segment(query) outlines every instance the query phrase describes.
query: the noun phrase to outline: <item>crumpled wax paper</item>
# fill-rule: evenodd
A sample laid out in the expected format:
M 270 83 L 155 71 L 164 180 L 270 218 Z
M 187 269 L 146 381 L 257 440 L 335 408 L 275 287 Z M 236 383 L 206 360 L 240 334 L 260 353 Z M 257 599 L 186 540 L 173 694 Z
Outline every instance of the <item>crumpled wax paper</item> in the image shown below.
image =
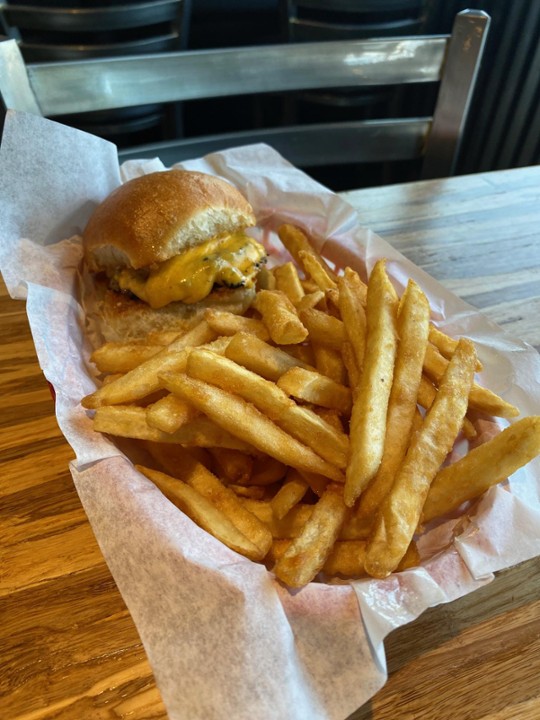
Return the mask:
M 297 720 L 342 720 L 374 695 L 387 679 L 383 640 L 391 630 L 413 620 L 428 607 L 453 600 L 491 581 L 494 572 L 540 554 L 540 463 L 538 459 L 489 492 L 472 508 L 469 518 L 437 525 L 420 540 L 422 566 L 379 580 L 363 580 L 347 584 L 313 583 L 294 593 L 281 586 L 265 568 L 243 558 L 200 529 L 165 498 L 107 438 L 93 432 L 90 420 L 78 401 L 95 388 L 74 277 L 82 254 L 78 237 L 95 205 L 123 180 L 164 167 L 159 160 L 129 162 L 119 169 L 115 146 L 100 139 L 35 116 L 9 112 L 0 149 L 0 267 L 12 297 L 26 298 L 28 316 L 42 372 L 55 389 L 57 421 L 77 456 L 71 467 L 74 482 L 107 562 L 137 625 L 170 718 Z M 466 335 L 474 340 L 485 368 L 479 380 L 521 408 L 523 415 L 540 413 L 540 356 L 526 344 L 508 338 L 503 331 L 449 292 L 359 222 L 356 212 L 344 201 L 296 169 L 266 145 L 256 145 L 214 154 L 181 166 L 220 175 L 239 187 L 255 208 L 262 236 L 271 248 L 276 239 L 271 230 L 284 221 L 300 224 L 318 239 L 319 248 L 335 263 L 369 271 L 378 258 L 387 256 L 389 273 L 400 291 L 412 276 L 428 294 L 438 324 L 452 335 Z

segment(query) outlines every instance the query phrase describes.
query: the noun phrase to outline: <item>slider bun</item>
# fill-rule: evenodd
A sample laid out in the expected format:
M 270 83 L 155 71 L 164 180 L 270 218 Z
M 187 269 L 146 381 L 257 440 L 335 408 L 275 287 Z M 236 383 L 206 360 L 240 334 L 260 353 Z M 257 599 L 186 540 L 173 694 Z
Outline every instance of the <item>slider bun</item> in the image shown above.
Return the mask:
M 252 207 L 237 189 L 224 180 L 204 173 L 178 170 L 170 170 L 145 175 L 131 180 L 118 187 L 95 209 L 83 234 L 85 258 L 89 270 L 95 272 L 104 270 L 109 275 L 124 267 L 139 269 L 164 261 L 191 247 L 196 246 L 216 235 L 238 231 L 256 223 Z

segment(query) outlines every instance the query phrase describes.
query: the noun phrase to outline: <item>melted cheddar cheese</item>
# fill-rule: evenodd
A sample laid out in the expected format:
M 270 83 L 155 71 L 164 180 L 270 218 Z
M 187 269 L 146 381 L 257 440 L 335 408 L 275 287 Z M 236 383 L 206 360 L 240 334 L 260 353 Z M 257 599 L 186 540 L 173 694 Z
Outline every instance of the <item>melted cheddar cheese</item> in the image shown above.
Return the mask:
M 214 285 L 222 285 L 232 288 L 253 286 L 258 269 L 266 256 L 264 247 L 242 232 L 213 238 L 199 246 L 191 248 L 151 269 L 143 272 L 129 269 L 122 270 L 116 279 L 121 290 L 129 291 L 156 309 L 163 307 L 174 301 L 182 301 L 188 304 L 198 302 L 210 294 Z

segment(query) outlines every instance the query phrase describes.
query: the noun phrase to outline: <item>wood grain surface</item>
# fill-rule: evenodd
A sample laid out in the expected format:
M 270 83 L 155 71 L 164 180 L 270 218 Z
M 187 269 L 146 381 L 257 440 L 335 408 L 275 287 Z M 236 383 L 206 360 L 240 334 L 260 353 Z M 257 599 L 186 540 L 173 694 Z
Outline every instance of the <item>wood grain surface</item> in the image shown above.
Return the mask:
M 55 423 L 53 402 L 37 362 L 25 314 L 24 303 L 8 299 L 3 283 L 0 288 L 0 383 L 0 659 L 0 718 L 15 720 L 127 719 L 132 720 L 166 718 L 166 713 L 134 624 L 102 557 L 67 470 L 72 453 Z M 540 558 L 501 573 L 486 587 L 453 603 L 433 608 L 409 625 L 392 633 L 386 641 L 389 681 L 373 699 L 350 717 L 355 720 L 534 720 L 540 719 Z M 359 211 L 363 224 L 380 233 L 404 254 L 466 300 L 479 307 L 513 334 L 540 348 L 540 168 L 529 168 L 352 192 L 344 195 Z

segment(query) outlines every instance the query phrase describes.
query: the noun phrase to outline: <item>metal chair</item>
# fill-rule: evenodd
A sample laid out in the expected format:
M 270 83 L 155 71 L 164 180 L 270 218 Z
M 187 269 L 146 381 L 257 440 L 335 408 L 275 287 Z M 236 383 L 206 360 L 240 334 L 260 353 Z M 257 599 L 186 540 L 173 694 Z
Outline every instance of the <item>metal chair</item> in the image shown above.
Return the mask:
M 401 118 L 247 131 L 202 138 L 187 138 L 125 150 L 118 153 L 121 160 L 138 157 L 160 157 L 166 165 L 227 147 L 263 141 L 274 147 L 293 163 L 302 168 L 339 163 L 377 162 L 423 157 L 422 177 L 448 176 L 453 172 L 490 18 L 481 11 L 466 11 L 457 15 L 451 36 L 397 38 L 279 45 L 176 53 L 58 63 L 34 63 L 25 65 L 16 43 L 10 40 L 0 43 L 0 89 L 5 107 L 52 117 L 77 110 L 81 112 L 146 103 L 180 101 L 266 92 L 296 91 L 313 88 L 440 82 L 437 105 L 433 117 Z
M 100 0 L 50 0 L 39 4 L 34 0 L 9 0 L 0 4 L 0 19 L 8 36 L 16 39 L 25 62 L 59 61 L 144 54 L 185 49 L 189 7 L 191 0 L 115 0 L 111 3 Z M 177 136 L 181 128 L 180 111 L 176 106 L 141 103 L 139 106 L 85 114 L 83 118 L 77 113 L 59 118 L 64 123 L 106 138 L 122 146 L 143 142 L 156 141 Z
M 183 0 L 118 0 L 105 6 L 86 2 L 81 8 L 75 1 L 67 5 L 56 0 L 50 0 L 39 5 L 15 0 L 0 4 L 0 13 L 7 35 L 19 40 L 20 49 L 26 61 L 87 59 L 86 58 L 169 51 L 185 48 L 185 33 L 182 29 L 183 13 Z
M 283 0 L 284 36 L 290 41 L 306 41 L 363 39 L 386 36 L 411 35 L 419 31 L 423 23 L 426 0 Z

